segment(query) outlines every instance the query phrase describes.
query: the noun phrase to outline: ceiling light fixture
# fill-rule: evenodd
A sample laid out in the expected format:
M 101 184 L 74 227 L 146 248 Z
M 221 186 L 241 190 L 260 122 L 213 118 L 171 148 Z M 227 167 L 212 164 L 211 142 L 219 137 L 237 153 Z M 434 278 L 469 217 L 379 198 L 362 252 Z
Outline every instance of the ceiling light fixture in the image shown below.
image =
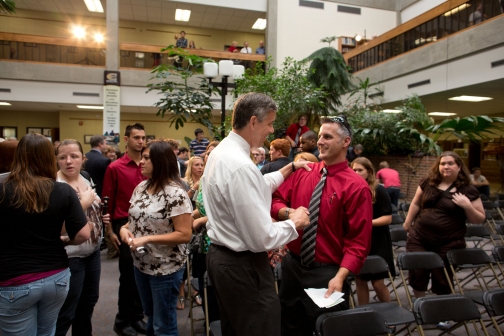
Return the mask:
M 356 41 L 359 42 L 362 40 L 362 36 L 360 35 L 356 35 L 355 38 Z
M 90 12 L 94 12 L 103 13 L 104 11 L 102 4 L 101 4 L 100 0 L 84 0 L 85 3 L 87 8 Z
M 188 22 L 190 18 L 191 12 L 192 11 L 188 10 L 176 9 L 175 18 L 176 21 L 181 21 Z
M 11 106 L 11 104 L 6 102 L 0 102 L 0 106 Z
M 84 109 L 91 109 L 102 110 L 105 108 L 102 106 L 95 106 L 81 105 L 77 105 L 77 108 Z
M 267 20 L 266 19 L 258 18 L 252 27 L 252 29 L 263 30 L 265 29 L 267 24 Z
M 86 31 L 84 27 L 78 26 L 74 26 L 72 29 L 73 34 L 75 38 L 82 39 L 86 36 Z
M 463 96 L 460 96 L 449 98 L 449 100 L 459 101 L 474 102 L 479 102 L 488 100 L 492 100 L 494 98 L 488 97 L 469 96 L 461 95 Z
M 433 116 L 452 116 L 457 115 L 457 113 L 443 112 L 430 112 L 432 113 L 428 113 L 428 115 Z
M 401 111 L 403 110 L 390 109 L 386 109 L 381 111 L 384 113 L 393 113 L 395 114 L 403 112 Z
M 465 3 L 445 13 L 444 14 L 445 17 L 451 16 L 451 15 L 463 10 L 463 9 L 467 8 L 471 6 L 469 3 Z

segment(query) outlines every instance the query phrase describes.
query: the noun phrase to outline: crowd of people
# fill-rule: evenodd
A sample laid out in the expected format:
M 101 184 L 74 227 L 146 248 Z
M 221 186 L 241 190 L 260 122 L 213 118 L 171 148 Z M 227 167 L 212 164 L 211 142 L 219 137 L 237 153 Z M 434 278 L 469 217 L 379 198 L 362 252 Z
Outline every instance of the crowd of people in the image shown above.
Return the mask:
M 158 139 L 147 142 L 144 126 L 138 123 L 127 126 L 123 138 L 127 150 L 122 155 L 101 136 L 91 137 L 91 150 L 85 154 L 79 141 L 66 139 L 53 145 L 41 134 L 27 134 L 17 143 L 6 180 L 0 184 L 0 210 L 5 219 L 4 232 L 0 239 L 0 330 L 3 335 L 65 335 L 71 326 L 73 335 L 91 335 L 93 310 L 98 300 L 100 280 L 100 246 L 108 246 L 108 258 L 119 258 L 118 308 L 113 327 L 118 335 L 178 335 L 176 310 L 185 308 L 185 283 L 192 275 L 202 289 L 206 271 L 213 285 L 204 299 L 194 288 L 192 298 L 196 304 L 208 303 L 209 322 L 220 320 L 223 335 L 312 335 L 317 318 L 320 314 L 349 308 L 350 285 L 347 278 L 354 273 L 359 306 L 369 302 L 369 280 L 381 302 L 390 302 L 390 294 L 383 280 L 389 274 L 379 274 L 371 278 L 358 276 L 367 255 L 379 255 L 387 261 L 392 276 L 395 271 L 389 226 L 401 185 L 398 173 L 384 161 L 377 172 L 359 144 L 351 146 L 352 130 L 344 116 L 328 117 L 321 120 L 318 134 L 309 129 L 305 114 L 288 128 L 286 137 L 269 142 L 269 162 L 263 144 L 272 132 L 277 108 L 271 97 L 251 92 L 239 98 L 234 107 L 231 133 L 222 141 L 207 141 L 201 128 L 195 131 L 195 138 L 186 149 L 173 139 Z M 489 184 L 478 169 L 471 176 L 460 157 L 454 152 L 443 152 L 418 187 L 403 227 L 409 232 L 406 251 L 433 251 L 446 260 L 447 250 L 465 247 L 465 222 L 481 223 L 485 216 L 478 188 Z M 442 271 L 410 271 L 410 282 L 416 297 L 423 297 L 432 276 L 432 292 L 439 294 L 451 293 Z M 329 308 L 320 308 L 306 295 L 305 288 L 326 288 L 326 298 L 336 291 L 344 293 L 344 302 Z M 283 277 L 277 294 L 274 283 L 273 268 L 281 263 Z M 192 254 L 192 268 L 187 268 L 188 254 Z

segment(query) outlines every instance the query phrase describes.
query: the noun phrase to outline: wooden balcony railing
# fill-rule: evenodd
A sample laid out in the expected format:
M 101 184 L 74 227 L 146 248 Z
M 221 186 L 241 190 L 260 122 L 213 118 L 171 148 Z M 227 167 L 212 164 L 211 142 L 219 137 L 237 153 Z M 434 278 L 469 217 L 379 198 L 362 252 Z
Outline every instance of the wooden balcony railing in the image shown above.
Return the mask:
M 362 70 L 400 55 L 447 37 L 460 31 L 482 23 L 502 14 L 504 4 L 497 0 L 448 0 L 440 5 L 370 41 L 344 54 L 345 59 L 354 72 Z
M 106 52 L 105 43 L 100 43 L 63 38 L 11 33 L 0 32 L 0 59 L 34 62 L 69 64 L 78 64 L 86 66 L 105 66 L 105 58 Z M 161 53 L 160 50 L 166 46 L 154 45 L 147 45 L 128 43 L 120 43 L 120 67 L 125 68 L 150 69 L 156 64 L 155 60 L 160 63 L 172 63 L 174 58 L 169 58 L 167 53 Z M 239 60 L 244 64 L 252 66 L 258 61 L 265 61 L 265 55 L 234 53 L 222 51 L 199 49 L 186 49 L 189 53 L 200 56 L 210 58 L 216 61 L 223 59 Z

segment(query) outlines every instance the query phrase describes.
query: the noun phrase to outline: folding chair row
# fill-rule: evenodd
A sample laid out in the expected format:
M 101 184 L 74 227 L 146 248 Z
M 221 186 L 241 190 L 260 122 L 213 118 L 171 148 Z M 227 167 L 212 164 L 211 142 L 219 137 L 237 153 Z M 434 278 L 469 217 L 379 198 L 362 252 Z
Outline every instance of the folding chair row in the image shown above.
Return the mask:
M 208 276 L 208 272 L 205 272 L 204 277 L 204 298 L 205 312 L 205 316 L 206 336 L 214 335 L 212 336 L 222 336 L 222 331 L 220 321 L 215 321 L 209 322 L 208 297 L 207 288 L 212 287 L 213 287 L 212 283 L 209 277 Z

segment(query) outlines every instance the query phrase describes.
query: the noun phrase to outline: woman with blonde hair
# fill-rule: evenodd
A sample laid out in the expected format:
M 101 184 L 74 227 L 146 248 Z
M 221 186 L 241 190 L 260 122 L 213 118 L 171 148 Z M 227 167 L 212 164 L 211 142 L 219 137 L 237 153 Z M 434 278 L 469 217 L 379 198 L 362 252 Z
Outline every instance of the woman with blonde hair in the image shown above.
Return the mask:
M 377 255 L 383 258 L 388 263 L 390 272 L 395 277 L 395 271 L 390 232 L 388 226 L 392 220 L 392 210 L 390 198 L 384 187 L 377 182 L 373 165 L 367 158 L 360 157 L 351 162 L 351 168 L 359 175 L 366 180 L 371 189 L 372 195 L 373 210 L 372 229 L 372 240 L 369 255 Z M 369 291 L 367 282 L 371 281 L 373 287 L 378 297 L 381 302 L 390 302 L 390 294 L 388 289 L 385 285 L 383 279 L 388 277 L 388 273 L 384 273 L 367 278 L 356 276 L 356 288 L 359 305 L 369 304 Z
M 10 174 L 4 183 L 0 183 L 0 212 L 2 216 L 2 232 L 0 239 L 0 331 L 3 336 L 16 335 L 54 335 L 58 314 L 67 296 L 70 282 L 69 262 L 64 245 L 78 245 L 90 238 L 90 230 L 87 219 L 75 191 L 68 184 L 56 183 L 57 171 L 54 148 L 47 138 L 39 134 L 27 134 L 21 139 L 15 152 Z M 64 228 L 68 235 L 64 238 L 60 235 Z
M 193 209 L 195 206 L 195 197 L 198 193 L 200 179 L 203 174 L 204 164 L 203 158 L 199 156 L 192 156 L 188 161 L 186 173 L 184 180 L 187 184 L 189 186 L 189 190 L 187 192 L 189 196 L 192 201 Z M 180 286 L 179 292 L 179 296 L 177 304 L 177 309 L 182 310 L 185 308 L 185 282 L 187 278 L 188 271 L 186 267 L 186 271 L 184 273 L 183 280 Z M 197 291 L 193 291 L 193 298 L 198 305 L 202 305 L 202 301 L 201 297 Z M 194 270 L 194 264 L 193 267 Z
M 302 161 L 318 163 L 319 161 L 316 156 L 310 153 L 306 152 L 302 152 L 302 153 L 297 154 L 294 159 L 294 162 L 297 162 Z

